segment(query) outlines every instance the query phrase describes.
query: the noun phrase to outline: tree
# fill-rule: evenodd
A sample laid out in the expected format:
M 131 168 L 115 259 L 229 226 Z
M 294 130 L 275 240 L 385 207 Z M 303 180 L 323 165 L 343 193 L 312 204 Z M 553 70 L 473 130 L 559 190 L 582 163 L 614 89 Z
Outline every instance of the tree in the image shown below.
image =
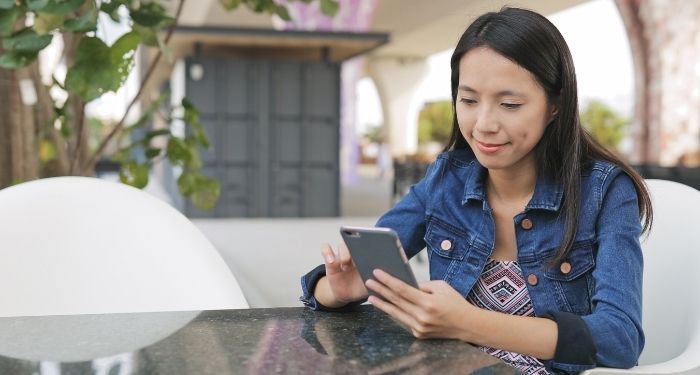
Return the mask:
M 117 152 L 110 156 L 121 164 L 120 181 L 141 188 L 147 185 L 149 171 L 154 164 L 166 159 L 183 170 L 177 182 L 181 194 L 192 199 L 196 207 L 212 208 L 219 196 L 219 185 L 217 181 L 202 174 L 199 148 L 209 148 L 209 142 L 199 118 L 199 112 L 186 97 L 177 107 L 166 106 L 167 93 L 147 104 L 136 123 L 127 123 L 128 114 L 140 100 L 145 86 L 163 55 L 169 57 L 168 42 L 178 21 L 185 0 L 179 0 L 173 16 L 159 0 L 0 0 L 0 138 L 0 188 L 16 183 L 42 177 L 66 175 L 93 175 L 98 161 L 105 157 L 109 146 L 116 143 Z M 139 48 L 158 48 L 157 52 L 146 71 L 140 87 L 120 121 L 113 124 L 106 124 L 85 118 L 85 105 L 108 92 L 115 92 L 122 87 L 133 68 L 135 55 Z M 54 38 L 60 38 L 63 43 L 62 59 L 68 69 L 65 79 L 54 76 L 49 86 L 42 82 L 37 61 L 40 52 L 50 44 Z M 226 10 L 234 10 L 242 5 L 258 13 L 275 14 L 286 20 L 291 19 L 286 7 L 271 0 L 219 0 Z M 131 29 L 110 46 L 98 37 L 99 14 L 106 15 L 115 22 L 128 21 Z M 169 128 L 154 128 L 151 119 L 160 115 L 168 125 L 175 119 L 183 120 L 186 127 L 185 136 L 178 135 Z M 331 15 L 338 11 L 338 0 L 318 0 L 324 13 Z M 310 3 L 315 0 L 298 0 Z
M 452 121 L 453 113 L 451 101 L 439 101 L 437 102 L 427 103 L 419 113 L 418 127 L 418 137 L 419 143 L 438 142 L 436 143 L 446 144 L 450 137 L 452 130 Z
M 606 105 L 599 101 L 594 100 L 587 103 L 581 114 L 581 119 L 582 123 L 590 132 L 595 139 L 602 145 L 612 151 L 617 152 L 617 147 L 624 136 L 625 127 L 629 124 L 629 120 L 616 113 Z

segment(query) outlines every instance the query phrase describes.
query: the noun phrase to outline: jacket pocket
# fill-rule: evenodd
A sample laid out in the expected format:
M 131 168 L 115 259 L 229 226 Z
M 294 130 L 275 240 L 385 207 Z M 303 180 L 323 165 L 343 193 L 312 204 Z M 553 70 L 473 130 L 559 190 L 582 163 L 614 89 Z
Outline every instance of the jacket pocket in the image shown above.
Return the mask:
M 592 272 L 595 266 L 594 251 L 594 241 L 582 241 L 573 245 L 567 257 L 545 271 L 544 276 L 550 280 L 556 290 L 559 304 L 562 310 L 582 315 L 591 313 L 592 308 L 591 299 L 594 283 Z
M 463 231 L 439 219 L 432 217 L 429 221 L 424 239 L 428 249 L 432 255 L 436 255 L 442 258 L 454 260 L 463 260 L 468 252 L 469 244 L 469 240 L 467 234 Z

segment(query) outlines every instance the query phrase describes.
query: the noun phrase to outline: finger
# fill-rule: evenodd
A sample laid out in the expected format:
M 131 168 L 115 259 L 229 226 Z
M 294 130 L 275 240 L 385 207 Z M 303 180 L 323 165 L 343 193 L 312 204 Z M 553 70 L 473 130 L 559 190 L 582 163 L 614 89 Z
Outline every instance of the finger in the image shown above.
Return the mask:
M 432 281 L 428 281 L 419 283 L 419 289 L 424 292 L 431 294 L 433 294 L 438 291 L 441 287 L 442 284 L 444 284 L 444 281 L 440 280 L 439 281 L 435 280 L 430 280 Z
M 412 303 L 404 298 L 399 294 L 374 279 L 369 279 L 365 284 L 367 288 L 372 290 L 377 294 L 381 296 L 387 301 L 409 314 L 414 318 L 419 316 L 422 314 L 420 307 Z
M 344 242 L 340 242 L 338 245 L 340 261 L 340 265 L 343 270 L 345 270 L 352 266 L 352 259 L 348 248 Z
M 340 272 L 341 270 L 339 261 L 337 261 L 337 258 L 333 251 L 332 247 L 326 242 L 321 249 L 321 253 L 324 259 L 325 266 L 327 274 L 331 275 Z
M 412 316 L 395 305 L 385 301 L 376 296 L 370 295 L 367 301 L 376 307 L 389 315 L 410 329 L 416 325 L 416 320 Z
M 379 269 L 375 269 L 373 272 L 374 277 L 381 283 L 385 285 L 389 289 L 411 303 L 418 305 L 425 301 L 425 293 L 418 289 L 413 287 L 383 271 Z

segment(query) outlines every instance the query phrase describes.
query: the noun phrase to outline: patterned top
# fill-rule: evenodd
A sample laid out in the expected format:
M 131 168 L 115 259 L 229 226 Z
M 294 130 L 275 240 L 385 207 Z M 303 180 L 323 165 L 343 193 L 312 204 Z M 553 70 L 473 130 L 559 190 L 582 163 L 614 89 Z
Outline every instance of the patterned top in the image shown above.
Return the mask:
M 520 316 L 534 316 L 533 306 L 520 268 L 516 261 L 498 261 L 489 259 L 478 280 L 467 297 L 467 301 L 480 308 Z M 534 375 L 549 374 L 542 363 L 535 358 L 529 356 L 488 347 L 479 347 L 485 352 L 498 358 L 527 375 Z

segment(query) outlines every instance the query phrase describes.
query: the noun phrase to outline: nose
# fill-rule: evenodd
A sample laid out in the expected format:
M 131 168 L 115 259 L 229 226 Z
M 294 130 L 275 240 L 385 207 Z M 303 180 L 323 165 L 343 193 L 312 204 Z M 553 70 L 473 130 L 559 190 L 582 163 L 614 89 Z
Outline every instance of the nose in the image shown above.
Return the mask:
M 485 106 L 479 110 L 474 129 L 479 132 L 484 133 L 493 133 L 498 132 L 499 128 L 498 122 L 493 112 L 493 110 Z

